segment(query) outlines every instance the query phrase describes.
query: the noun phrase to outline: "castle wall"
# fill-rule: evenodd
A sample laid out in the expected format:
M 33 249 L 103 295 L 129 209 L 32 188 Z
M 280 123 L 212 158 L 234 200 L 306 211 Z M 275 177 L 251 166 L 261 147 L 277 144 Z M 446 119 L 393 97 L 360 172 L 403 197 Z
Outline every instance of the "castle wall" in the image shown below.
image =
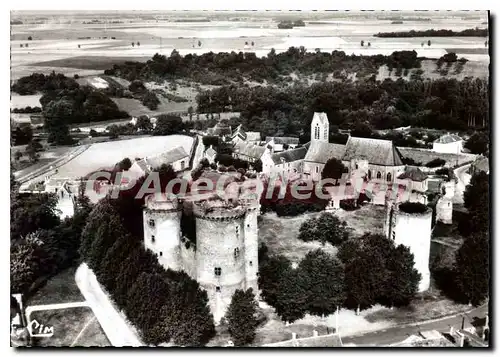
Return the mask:
M 452 200 L 448 198 L 444 197 L 442 197 L 437 201 L 436 208 L 436 220 L 445 224 L 452 224 L 453 204 Z
M 393 225 L 391 225 L 392 231 L 389 235 L 390 239 L 394 239 L 396 246 L 400 244 L 407 246 L 414 255 L 415 267 L 422 276 L 419 286 L 419 292 L 427 290 L 430 284 L 429 258 L 430 252 L 432 214 L 432 210 L 428 209 L 424 214 L 410 214 L 397 210 L 393 212 Z
M 210 307 L 216 321 L 223 317 L 231 301 L 232 296 L 236 289 L 245 289 L 246 281 L 245 261 L 244 218 L 242 214 L 239 218 L 227 218 L 218 220 L 196 217 L 197 243 L 197 279 L 201 286 L 207 291 Z M 216 275 L 215 268 L 220 268 L 220 275 Z
M 180 253 L 180 241 L 181 237 L 180 222 L 182 212 L 178 209 L 177 202 L 161 201 L 157 202 L 150 199 L 146 201 L 146 208 L 143 212 L 144 236 L 144 243 L 145 247 L 157 255 L 159 263 L 166 269 L 169 268 L 176 270 L 180 269 L 179 255 Z
M 197 277 L 196 253 L 194 246 L 189 242 L 186 244 L 187 239 L 183 238 L 180 245 L 180 261 L 181 267 L 191 278 L 196 279 Z M 185 248 L 187 244 L 188 244 L 189 248 Z
M 245 231 L 244 243 L 245 247 L 245 259 L 246 283 L 245 289 L 252 288 L 255 295 L 258 295 L 257 275 L 258 271 L 258 224 L 257 220 L 260 210 L 260 205 L 256 205 L 247 211 L 244 221 Z

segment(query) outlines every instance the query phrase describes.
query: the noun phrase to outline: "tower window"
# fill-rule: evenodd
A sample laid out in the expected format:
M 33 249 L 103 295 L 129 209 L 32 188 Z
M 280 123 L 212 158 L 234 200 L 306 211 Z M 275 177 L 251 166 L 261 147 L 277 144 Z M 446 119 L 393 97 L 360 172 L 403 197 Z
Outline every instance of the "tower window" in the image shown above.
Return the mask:
M 221 268 L 219 267 L 215 267 L 214 270 L 214 274 L 217 276 L 221 276 Z
M 239 248 L 235 248 L 234 251 L 234 256 L 235 260 L 239 258 L 240 252 Z
M 388 173 L 387 176 L 387 180 L 388 182 L 392 181 L 392 177 L 391 173 Z
M 316 167 L 315 170 L 316 168 L 316 173 L 319 173 L 319 168 L 317 165 Z
M 161 251 L 159 254 L 161 257 L 163 255 Z
M 155 226 L 155 221 L 152 219 L 151 218 L 148 222 L 149 226 L 152 228 L 156 227 Z
M 250 224 L 247 224 L 247 227 L 250 227 Z
M 251 261 L 249 261 L 249 265 L 252 266 L 253 266 L 253 262 Z
M 395 240 L 395 231 L 392 231 L 392 239 Z
M 216 292 L 221 292 L 221 287 L 220 286 L 216 286 Z
M 151 239 L 152 243 L 155 243 L 155 236 L 153 235 L 152 234 Z
M 381 172 L 378 171 L 377 174 L 377 179 L 381 179 Z
M 327 135 L 328 131 L 326 127 L 324 130 L 324 139 L 327 140 L 328 138 L 328 133 Z

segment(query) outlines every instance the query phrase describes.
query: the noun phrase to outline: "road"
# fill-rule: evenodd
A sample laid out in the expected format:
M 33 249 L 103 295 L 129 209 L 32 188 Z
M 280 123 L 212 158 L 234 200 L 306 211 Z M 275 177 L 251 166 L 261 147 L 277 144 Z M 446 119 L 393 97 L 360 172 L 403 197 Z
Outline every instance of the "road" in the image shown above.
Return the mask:
M 453 203 L 456 204 L 463 204 L 463 194 L 465 190 L 466 185 L 469 183 L 467 177 L 468 176 L 467 171 L 470 167 L 470 163 L 466 165 L 462 166 L 454 170 L 455 175 L 457 176 L 458 180 L 457 184 L 455 186 L 455 194 L 453 198 Z
M 437 320 L 426 322 L 416 325 L 411 325 L 399 326 L 352 336 L 342 336 L 342 340 L 343 344 L 354 344 L 357 346 L 378 345 L 377 346 L 397 343 L 402 341 L 412 335 L 422 331 L 436 330 L 440 332 L 449 332 L 451 326 L 457 327 L 457 329 L 461 327 L 463 314 L 459 314 L 459 315 Z M 475 318 L 479 319 L 483 319 L 488 312 L 488 304 L 477 308 L 466 314 L 465 327 L 471 326 L 471 322 L 473 322 Z

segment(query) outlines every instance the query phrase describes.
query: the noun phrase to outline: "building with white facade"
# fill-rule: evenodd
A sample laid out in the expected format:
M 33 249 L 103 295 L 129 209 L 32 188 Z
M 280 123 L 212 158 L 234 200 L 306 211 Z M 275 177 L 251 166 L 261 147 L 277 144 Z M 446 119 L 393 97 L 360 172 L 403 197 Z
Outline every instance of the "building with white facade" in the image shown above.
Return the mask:
M 459 154 L 462 152 L 463 146 L 463 139 L 457 135 L 451 134 L 446 134 L 437 139 L 433 143 L 433 151 L 440 153 Z

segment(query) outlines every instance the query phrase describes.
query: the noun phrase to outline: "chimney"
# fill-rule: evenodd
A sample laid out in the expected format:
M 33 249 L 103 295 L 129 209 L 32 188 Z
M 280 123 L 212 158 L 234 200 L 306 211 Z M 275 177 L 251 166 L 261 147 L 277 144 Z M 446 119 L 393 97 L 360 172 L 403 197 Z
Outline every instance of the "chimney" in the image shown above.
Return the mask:
M 292 332 L 292 340 L 296 340 L 296 333 L 294 332 Z

